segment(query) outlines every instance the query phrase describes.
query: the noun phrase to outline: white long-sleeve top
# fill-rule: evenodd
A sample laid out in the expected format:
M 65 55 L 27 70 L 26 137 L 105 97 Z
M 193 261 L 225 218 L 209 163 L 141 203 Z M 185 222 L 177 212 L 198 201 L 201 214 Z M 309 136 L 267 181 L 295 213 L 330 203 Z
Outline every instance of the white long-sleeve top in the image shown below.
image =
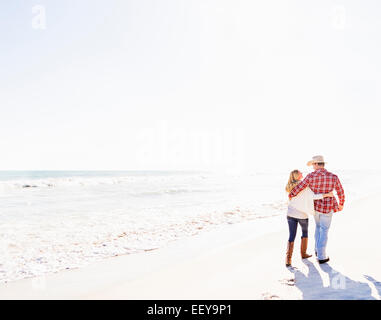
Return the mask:
M 324 194 L 315 194 L 308 186 L 296 196 L 292 198 L 289 202 L 288 207 L 287 216 L 300 219 L 307 219 L 309 215 L 314 215 L 314 200 L 323 199 Z

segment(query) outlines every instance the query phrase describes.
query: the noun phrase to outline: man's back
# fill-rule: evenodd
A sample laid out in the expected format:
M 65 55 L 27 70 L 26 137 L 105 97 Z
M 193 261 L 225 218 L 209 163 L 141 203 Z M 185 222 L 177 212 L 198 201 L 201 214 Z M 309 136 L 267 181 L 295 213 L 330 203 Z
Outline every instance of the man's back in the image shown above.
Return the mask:
M 331 192 L 334 190 L 336 190 L 339 200 L 340 205 L 343 206 L 345 199 L 344 191 L 340 182 L 339 178 L 334 174 L 330 172 L 323 168 L 321 168 L 311 173 L 306 176 L 306 178 L 293 189 L 290 194 L 290 197 L 294 197 L 300 192 L 308 186 L 316 194 L 322 194 Z M 320 200 L 315 200 L 315 210 L 322 213 L 328 213 L 332 211 L 336 212 L 339 211 L 339 207 L 337 201 L 335 197 L 328 197 Z

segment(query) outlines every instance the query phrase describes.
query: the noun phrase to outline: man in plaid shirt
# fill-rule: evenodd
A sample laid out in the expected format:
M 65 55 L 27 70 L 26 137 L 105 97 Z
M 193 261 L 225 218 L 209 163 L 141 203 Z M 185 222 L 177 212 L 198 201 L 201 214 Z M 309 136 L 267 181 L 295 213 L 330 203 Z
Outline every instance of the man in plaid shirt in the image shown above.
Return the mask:
M 326 248 L 328 237 L 328 233 L 332 218 L 333 212 L 337 212 L 343 209 L 345 198 L 344 190 L 338 177 L 325 169 L 325 164 L 323 156 L 315 156 L 312 160 L 307 163 L 308 166 L 312 165 L 315 171 L 307 175 L 305 179 L 294 188 L 290 193 L 289 197 L 291 198 L 296 196 L 308 186 L 315 194 L 322 194 L 329 193 L 335 190 L 339 199 L 339 204 L 335 197 L 329 197 L 314 201 L 316 229 L 315 234 L 315 252 L 320 263 L 324 263 L 329 261 L 329 259 L 326 255 Z

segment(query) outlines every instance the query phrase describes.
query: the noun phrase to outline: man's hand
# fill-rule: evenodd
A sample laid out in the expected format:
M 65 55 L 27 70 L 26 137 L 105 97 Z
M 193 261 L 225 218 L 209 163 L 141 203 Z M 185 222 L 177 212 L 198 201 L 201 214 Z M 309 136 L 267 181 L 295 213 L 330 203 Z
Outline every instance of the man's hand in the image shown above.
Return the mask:
M 343 205 L 338 205 L 339 211 L 342 211 L 344 207 Z

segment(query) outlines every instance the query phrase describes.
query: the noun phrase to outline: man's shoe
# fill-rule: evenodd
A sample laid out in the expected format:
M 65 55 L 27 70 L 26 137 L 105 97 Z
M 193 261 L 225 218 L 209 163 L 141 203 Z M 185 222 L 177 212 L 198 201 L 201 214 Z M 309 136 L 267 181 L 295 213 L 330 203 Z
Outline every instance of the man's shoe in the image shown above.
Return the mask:
M 330 260 L 328 257 L 327 259 L 319 260 L 318 259 L 319 264 L 323 264 L 329 261 Z

